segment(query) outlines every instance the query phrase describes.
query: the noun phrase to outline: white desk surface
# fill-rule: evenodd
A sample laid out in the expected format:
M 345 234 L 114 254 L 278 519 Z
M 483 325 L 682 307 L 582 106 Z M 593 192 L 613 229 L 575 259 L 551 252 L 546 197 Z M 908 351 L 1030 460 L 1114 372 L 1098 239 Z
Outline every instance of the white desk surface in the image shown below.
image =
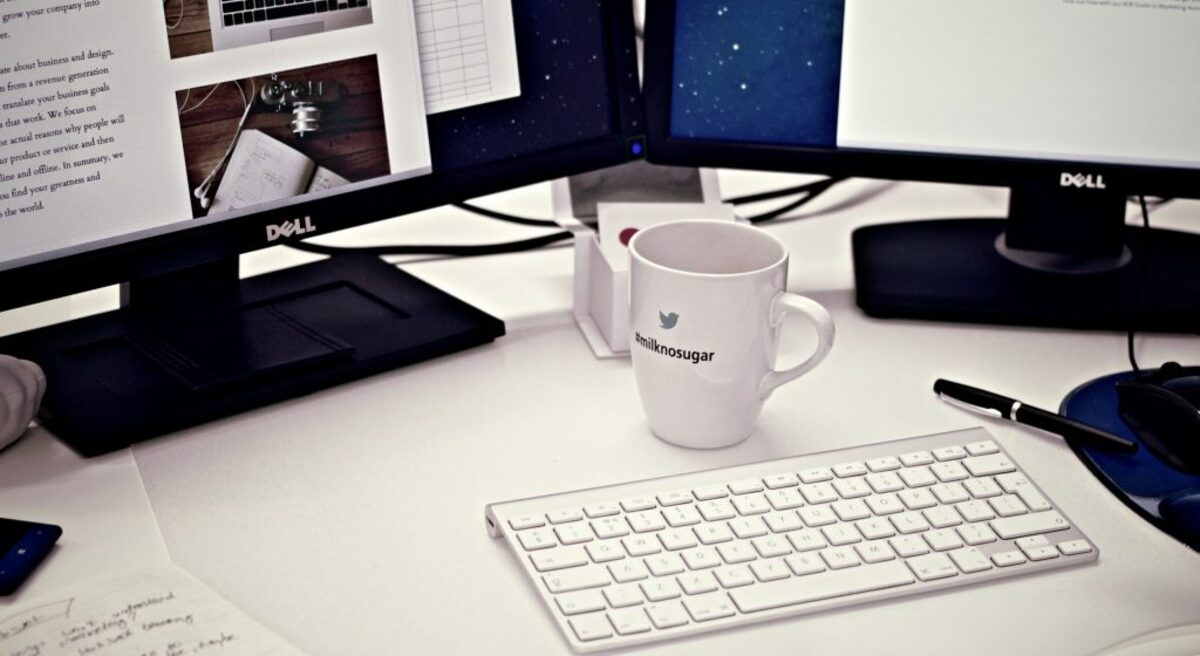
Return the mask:
M 509 334 L 491 345 L 359 381 L 182 432 L 101 459 L 81 460 L 40 430 L 0 456 L 0 514 L 63 524 L 65 535 L 50 562 L 12 603 L 38 595 L 79 575 L 170 558 L 276 632 L 310 654 L 563 653 L 567 647 L 507 547 L 484 532 L 483 509 L 486 503 L 967 427 L 982 420 L 935 400 L 930 385 L 939 375 L 994 389 L 1049 409 L 1081 381 L 1127 368 L 1124 334 L 873 320 L 853 306 L 849 234 L 855 225 L 906 218 L 1003 215 L 1005 192 L 975 187 L 854 181 L 830 193 L 813 210 L 833 208 L 829 214 L 770 227 L 793 248 L 790 288 L 825 303 L 838 325 L 837 344 L 819 369 L 775 393 L 751 438 L 736 447 L 709 452 L 679 449 L 655 439 L 644 424 L 628 360 L 595 361 L 569 316 L 571 259 L 569 249 L 462 261 L 428 261 L 405 268 L 507 320 Z M 661 643 L 638 651 L 656 654 L 778 653 L 803 647 L 805 653 L 1086 654 L 1149 630 L 1200 621 L 1200 556 L 1151 528 L 1111 496 L 1057 438 L 983 418 L 983 424 L 1097 544 L 1102 556 L 1094 565 Z M 479 241 L 537 234 L 442 209 L 356 231 L 341 240 Z M 1139 335 L 1141 362 L 1200 361 L 1200 341 L 1194 336 Z M 543 185 L 480 201 L 493 207 L 547 216 L 550 196 Z M 775 187 L 794 177 L 722 172 L 726 194 Z M 1177 203 L 1156 214 L 1155 224 L 1198 230 L 1197 204 Z M 248 260 L 251 269 L 267 270 L 288 258 L 270 254 Z M 807 336 L 798 328 L 784 350 L 803 349 Z M 75 311 L 98 302 L 84 297 Z

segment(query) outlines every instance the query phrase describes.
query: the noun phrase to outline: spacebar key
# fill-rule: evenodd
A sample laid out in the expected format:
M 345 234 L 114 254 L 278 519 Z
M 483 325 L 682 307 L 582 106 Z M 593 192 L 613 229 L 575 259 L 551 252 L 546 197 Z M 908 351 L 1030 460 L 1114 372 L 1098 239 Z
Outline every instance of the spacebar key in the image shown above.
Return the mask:
M 802 576 L 743 588 L 729 592 L 730 596 L 741 612 L 750 613 L 785 606 L 815 601 L 904 585 L 913 583 L 915 579 L 909 568 L 898 560 L 879 564 L 867 565 L 815 575 Z

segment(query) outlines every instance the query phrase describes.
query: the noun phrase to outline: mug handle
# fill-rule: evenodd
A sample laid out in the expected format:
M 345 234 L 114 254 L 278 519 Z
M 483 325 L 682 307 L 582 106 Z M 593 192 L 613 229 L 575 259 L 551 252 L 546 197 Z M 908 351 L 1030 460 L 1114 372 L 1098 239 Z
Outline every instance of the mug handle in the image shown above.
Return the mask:
M 772 300 L 770 308 L 771 326 L 778 326 L 789 312 L 794 312 L 803 315 L 809 319 L 817 330 L 818 342 L 816 349 L 807 359 L 795 366 L 781 370 L 773 370 L 766 373 L 760 381 L 759 390 L 760 398 L 766 400 L 779 386 L 792 381 L 814 368 L 826 357 L 833 345 L 835 329 L 831 316 L 823 306 L 809 298 L 787 292 L 779 292 Z

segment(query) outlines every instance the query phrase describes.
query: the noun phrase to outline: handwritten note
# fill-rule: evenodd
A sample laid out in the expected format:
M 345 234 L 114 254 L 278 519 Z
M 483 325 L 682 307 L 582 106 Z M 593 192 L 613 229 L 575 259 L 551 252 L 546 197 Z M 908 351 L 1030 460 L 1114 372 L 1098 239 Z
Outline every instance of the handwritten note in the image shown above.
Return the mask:
M 104 656 L 108 655 L 157 656 L 231 655 L 246 656 L 301 656 L 300 652 L 251 619 L 208 588 L 178 568 L 163 567 L 125 575 L 92 580 L 76 584 L 55 595 L 18 608 L 0 609 L 0 656 Z

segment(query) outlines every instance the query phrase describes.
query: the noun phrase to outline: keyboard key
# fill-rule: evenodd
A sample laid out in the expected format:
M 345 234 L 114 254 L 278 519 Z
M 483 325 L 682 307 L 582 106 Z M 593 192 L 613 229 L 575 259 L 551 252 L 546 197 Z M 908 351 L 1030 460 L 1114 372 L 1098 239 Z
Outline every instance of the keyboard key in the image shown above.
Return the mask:
M 853 549 L 847 546 L 831 547 L 818 552 L 821 557 L 826 563 L 831 570 L 842 569 L 857 566 L 861 564 L 861 560 Z
M 739 515 L 746 516 L 760 514 L 768 512 L 771 508 L 763 494 L 751 494 L 732 497 L 732 503 Z
M 866 499 L 866 504 L 874 514 L 879 516 L 902 512 L 904 508 L 896 494 L 892 493 L 871 496 Z
M 1024 514 L 1029 510 L 1017 495 L 1008 494 L 988 499 L 988 503 L 992 506 L 993 510 L 1001 517 L 1009 517 Z
M 893 471 L 885 471 L 885 472 L 869 474 L 864 479 L 874 492 L 881 493 L 897 492 L 904 489 L 904 485 L 898 474 Z
M 787 536 L 794 549 L 799 552 L 810 551 L 827 547 L 828 543 L 823 534 L 814 529 L 804 529 L 790 533 Z
M 1008 551 L 996 553 L 991 556 L 992 562 L 999 567 L 1007 567 L 1021 564 L 1026 562 L 1026 558 L 1021 552 L 1013 550 L 1014 551 Z
M 766 525 L 760 517 L 753 516 L 749 517 L 736 519 L 729 522 L 729 526 L 738 539 L 747 539 L 766 535 L 768 531 Z
M 797 488 L 791 487 L 775 490 L 770 490 L 764 494 L 768 502 L 774 510 L 779 511 L 794 509 L 804 505 L 804 501 Z
M 871 472 L 884 472 L 891 471 L 901 468 L 900 460 L 896 457 L 890 456 L 885 456 L 868 460 L 864 463 Z
M 917 466 L 899 470 L 899 475 L 907 487 L 913 488 L 927 486 L 936 484 L 938 481 L 927 466 Z
M 854 477 L 866 474 L 868 471 L 864 463 L 859 461 L 849 462 L 833 466 L 832 469 L 834 475 L 840 478 Z
M 937 501 L 928 488 L 907 489 L 898 492 L 898 496 L 907 509 L 911 510 L 919 510 L 937 505 Z
M 663 506 L 672 506 L 690 503 L 692 500 L 691 492 L 684 490 L 679 490 L 657 495 L 658 502 Z
M 853 525 L 849 524 L 839 524 L 832 526 L 828 526 L 821 529 L 822 533 L 831 546 L 842 546 L 859 542 L 863 539 Z
M 527 515 L 508 520 L 509 524 L 512 529 L 518 531 L 530 528 L 535 528 L 545 526 L 545 521 L 541 516 Z
M 634 497 L 620 502 L 621 508 L 627 512 L 637 512 L 652 509 L 657 507 L 657 503 L 653 497 L 644 497 Z
M 920 581 L 928 581 L 951 577 L 958 575 L 958 570 L 947 556 L 941 553 L 933 553 L 915 557 L 905 561 Z
M 816 504 L 829 503 L 838 500 L 838 496 L 832 485 L 826 482 L 820 483 L 805 484 L 800 486 L 799 490 L 808 504 Z
M 998 446 L 992 440 L 986 440 L 967 444 L 965 447 L 968 453 L 972 456 L 977 456 L 986 455 L 999 452 Z
M 733 518 L 737 516 L 737 512 L 731 502 L 726 499 L 717 499 L 699 503 L 696 507 L 705 521 L 712 522 Z
M 972 476 L 978 477 L 985 476 L 991 476 L 1015 471 L 1015 464 L 1004 454 L 996 453 L 991 455 L 973 456 L 965 459 L 962 463 Z
M 736 495 L 753 493 L 763 491 L 764 487 L 759 479 L 750 479 L 731 483 L 728 486 L 730 492 Z
M 804 526 L 798 514 L 794 512 L 780 512 L 766 515 L 763 518 L 769 529 L 774 533 L 782 533 L 800 529 Z
M 524 531 L 517 533 L 517 537 L 523 548 L 528 551 L 550 548 L 558 545 L 552 531 L 547 528 L 538 528 Z
M 768 489 L 773 490 L 795 486 L 799 484 L 798 476 L 794 473 L 789 472 L 764 478 L 763 483 Z
M 646 614 L 657 629 L 666 629 L 685 625 L 689 623 L 688 615 L 680 602 L 667 602 L 648 605 L 645 609 Z
M 870 540 L 891 537 L 896 534 L 892 524 L 888 520 L 881 518 L 871 518 L 857 522 L 856 526 L 865 539 Z
M 583 509 L 588 518 L 593 519 L 619 514 L 620 509 L 616 504 L 612 503 L 603 502 L 586 505 Z
M 990 505 L 983 501 L 976 500 L 966 502 L 957 504 L 955 508 L 966 522 L 976 522 L 989 520 L 995 517 Z
M 759 538 L 752 540 L 752 544 L 759 556 L 763 558 L 771 558 L 792 553 L 792 548 L 786 537 L 773 535 Z
M 566 524 L 554 527 L 554 532 L 558 538 L 559 542 L 564 545 L 568 545 L 584 543 L 593 540 L 593 535 L 589 527 L 579 524 Z
M 977 499 L 984 499 L 1001 495 L 1002 491 L 992 478 L 980 478 L 978 479 L 970 479 L 963 482 L 964 486 L 973 497 Z
M 638 607 L 608 611 L 607 616 L 613 627 L 619 635 L 633 635 L 650 631 L 651 627 L 650 620 L 644 611 Z
M 997 541 L 997 535 L 985 524 L 981 523 L 979 524 L 972 524 L 956 527 L 956 531 L 966 544 L 970 546 L 975 546 Z
M 968 479 L 971 476 L 964 466 L 958 461 L 936 462 L 928 468 L 941 482 L 950 482 Z
M 906 467 L 912 467 L 932 464 L 935 460 L 929 451 L 916 451 L 901 455 L 899 458 L 902 464 Z
M 677 582 L 685 594 L 690 595 L 697 595 L 715 591 L 719 588 L 717 581 L 711 572 L 702 571 L 700 572 L 694 572 L 681 575 L 676 578 Z
M 811 484 L 829 481 L 833 479 L 833 473 L 828 467 L 821 467 L 806 470 L 799 472 L 799 477 L 802 482 L 806 484 Z
M 735 615 L 735 610 L 728 596 L 722 592 L 684 598 L 683 603 L 690 617 L 697 622 L 702 622 Z
M 547 520 L 552 524 L 560 524 L 583 520 L 583 513 L 578 509 L 572 508 L 570 509 L 561 509 L 546 513 Z
M 611 583 L 607 570 L 597 567 L 583 567 L 570 569 L 543 575 L 543 581 L 550 592 L 556 594 L 578 590 L 605 586 Z
M 809 528 L 815 528 L 836 523 L 837 519 L 830 506 L 808 506 L 799 509 L 797 513 Z
M 660 544 L 657 539 L 652 536 L 630 536 L 621 539 L 621 541 L 628 554 L 633 557 L 640 557 L 658 553 L 662 550 Z
M 636 560 L 625 560 L 620 562 L 609 564 L 607 568 L 615 582 L 619 583 L 628 583 L 643 580 L 649 577 L 649 573 L 642 561 Z
M 772 560 L 762 560 L 751 563 L 750 567 L 755 577 L 761 582 L 766 582 L 778 580 L 790 577 L 791 575 L 790 571 L 784 562 L 780 557 Z
M 975 547 L 960 548 L 949 552 L 949 556 L 956 566 L 965 574 L 969 574 L 987 570 L 992 568 L 990 561 Z
M 838 572 L 829 572 L 794 578 L 729 591 L 729 596 L 740 611 L 750 613 L 797 604 L 839 597 L 858 593 L 910 584 L 915 580 L 909 569 L 898 561 L 854 568 Z
M 879 541 L 865 542 L 855 545 L 855 549 L 861 559 L 866 563 L 871 564 L 891 560 L 895 558 L 895 553 L 884 540 L 877 540 Z
M 841 521 L 847 522 L 851 522 L 869 518 L 872 513 L 866 504 L 860 499 L 853 499 L 849 500 L 836 502 L 829 506 Z
M 827 569 L 823 559 L 817 553 L 804 553 L 802 554 L 793 554 L 784 558 L 784 561 L 796 576 L 804 576 L 810 574 L 826 571 Z
M 932 454 L 936 460 L 945 461 L 961 459 L 967 457 L 967 452 L 962 446 L 952 445 L 932 450 Z
M 693 531 L 696 535 L 699 542 L 704 545 L 712 545 L 733 540 L 734 536 L 732 532 L 726 524 L 720 523 L 709 523 L 694 527 Z
M 894 515 L 889 518 L 898 533 L 905 535 L 919 533 L 930 529 L 931 527 L 924 515 L 915 511 L 909 511 Z
M 660 513 L 656 511 L 651 510 L 627 514 L 626 518 L 631 529 L 637 533 L 644 533 L 656 531 L 663 529 L 667 526 Z
M 570 618 L 569 623 L 577 638 L 582 642 L 588 642 L 612 637 L 613 631 L 609 622 L 603 613 Z
M 749 585 L 756 582 L 748 566 L 742 565 L 736 565 L 715 570 L 714 574 L 721 586 L 727 589 Z
M 597 590 L 584 590 L 580 591 L 562 594 L 554 598 L 561 612 L 565 615 L 576 615 L 606 609 L 607 605 L 604 596 Z
M 722 485 L 713 485 L 696 488 L 692 490 L 693 496 L 699 501 L 706 501 L 725 497 L 729 494 L 726 487 Z
M 588 564 L 589 560 L 582 547 L 572 546 L 536 551 L 530 555 L 530 560 L 537 572 L 548 572 Z
M 675 551 L 695 547 L 698 543 L 694 533 L 686 529 L 676 529 L 659 532 L 657 536 L 665 549 L 669 551 Z
M 668 552 L 645 558 L 644 562 L 651 574 L 656 577 L 670 576 L 681 573 L 686 570 L 681 557 L 677 554 Z
M 1030 535 L 1053 532 L 1068 529 L 1070 524 L 1058 513 L 1054 511 L 1043 512 L 996 519 L 989 522 L 990 526 L 1001 539 L 1013 539 Z
M 586 544 L 585 549 L 592 562 L 599 563 L 605 563 L 625 558 L 625 554 L 619 543 L 614 540 L 605 542 L 594 542 Z
M 947 551 L 963 547 L 964 543 L 955 531 L 947 529 L 936 529 L 924 533 L 923 536 L 933 551 Z
M 902 535 L 889 539 L 889 543 L 899 556 L 903 558 L 910 558 L 914 556 L 925 554 L 930 552 L 929 548 L 926 542 L 917 535 Z
M 1066 556 L 1076 555 L 1091 552 L 1094 548 L 1085 540 L 1073 540 L 1059 543 L 1057 546 L 1061 553 Z
M 644 581 L 639 584 L 647 600 L 651 602 L 658 602 L 678 598 L 682 595 L 682 591 L 677 583 L 674 579 L 666 578 Z
M 962 518 L 952 507 L 940 506 L 923 511 L 924 515 L 932 527 L 939 529 L 956 526 L 962 524 Z
M 718 566 L 723 564 L 715 548 L 711 547 L 698 547 L 680 553 L 688 570 L 699 570 Z
M 661 512 L 668 525 L 674 528 L 694 525 L 701 523 L 701 516 L 693 506 L 689 505 L 685 506 L 675 506 L 663 509 Z
M 610 607 L 615 608 L 624 608 L 643 604 L 644 599 L 638 586 L 631 584 L 615 585 L 602 588 L 602 592 Z
M 629 530 L 628 525 L 622 517 L 618 516 L 611 516 L 590 521 L 590 525 L 594 534 L 600 539 L 607 539 L 629 535 Z
M 971 498 L 962 483 L 953 482 L 938 484 L 928 488 L 938 500 L 941 504 L 953 504 L 966 501 Z
M 864 477 L 856 477 L 833 480 L 832 485 L 841 498 L 846 499 L 854 499 L 868 496 L 873 492 L 872 488 L 866 483 Z
M 752 561 L 756 559 L 757 555 L 750 543 L 741 542 L 722 544 L 717 546 L 717 550 L 726 564 L 732 565 Z

